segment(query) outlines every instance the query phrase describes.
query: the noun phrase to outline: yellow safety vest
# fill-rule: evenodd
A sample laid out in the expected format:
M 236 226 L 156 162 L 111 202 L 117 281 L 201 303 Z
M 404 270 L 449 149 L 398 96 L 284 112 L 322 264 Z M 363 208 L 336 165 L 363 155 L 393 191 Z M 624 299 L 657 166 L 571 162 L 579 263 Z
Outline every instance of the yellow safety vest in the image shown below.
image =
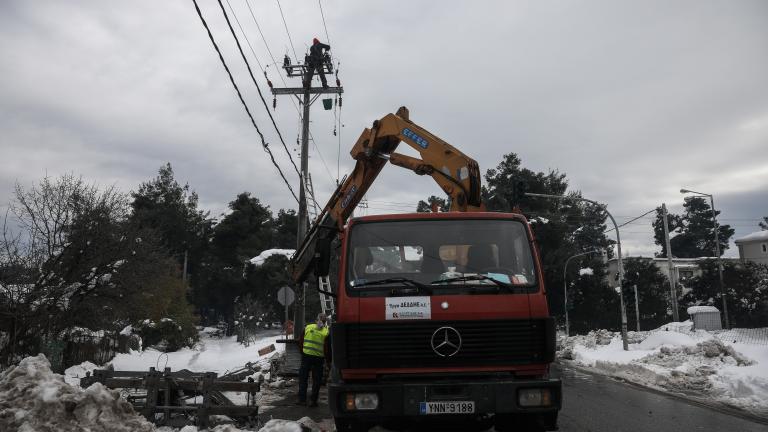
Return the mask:
M 303 353 L 309 355 L 320 357 L 324 357 L 324 342 L 329 333 L 328 327 L 324 327 L 320 330 L 316 324 L 310 324 L 305 327 L 303 346 Z

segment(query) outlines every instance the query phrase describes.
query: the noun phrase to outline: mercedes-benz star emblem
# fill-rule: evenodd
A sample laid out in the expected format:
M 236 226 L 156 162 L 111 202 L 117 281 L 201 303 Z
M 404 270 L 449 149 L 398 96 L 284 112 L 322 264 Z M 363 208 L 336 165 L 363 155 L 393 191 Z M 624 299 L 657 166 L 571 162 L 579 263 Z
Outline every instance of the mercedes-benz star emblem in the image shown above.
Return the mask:
M 442 357 L 451 357 L 458 353 L 462 344 L 461 334 L 454 327 L 439 327 L 433 334 L 431 338 L 431 347 L 436 354 Z

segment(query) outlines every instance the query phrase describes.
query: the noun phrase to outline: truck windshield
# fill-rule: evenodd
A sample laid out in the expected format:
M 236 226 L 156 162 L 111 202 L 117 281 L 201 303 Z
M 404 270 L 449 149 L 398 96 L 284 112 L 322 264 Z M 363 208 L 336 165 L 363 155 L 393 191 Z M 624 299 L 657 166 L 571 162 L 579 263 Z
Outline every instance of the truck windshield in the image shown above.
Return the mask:
M 523 288 L 536 286 L 536 273 L 525 227 L 522 222 L 514 220 L 466 219 L 448 220 L 437 220 L 368 222 L 355 224 L 351 230 L 347 261 L 347 281 L 349 289 L 355 291 L 380 290 L 404 284 L 396 282 L 391 284 L 383 283 L 387 279 L 406 279 L 438 289 L 470 288 L 476 290 L 485 288 L 498 293 L 498 285 Z

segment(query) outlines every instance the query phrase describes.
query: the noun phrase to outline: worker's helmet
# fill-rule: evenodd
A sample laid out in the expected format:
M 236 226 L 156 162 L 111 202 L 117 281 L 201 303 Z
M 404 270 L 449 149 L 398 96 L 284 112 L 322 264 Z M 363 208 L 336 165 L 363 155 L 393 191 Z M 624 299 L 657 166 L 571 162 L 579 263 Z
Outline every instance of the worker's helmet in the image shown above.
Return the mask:
M 320 43 L 320 42 L 317 38 L 313 38 L 313 45 L 316 44 Z

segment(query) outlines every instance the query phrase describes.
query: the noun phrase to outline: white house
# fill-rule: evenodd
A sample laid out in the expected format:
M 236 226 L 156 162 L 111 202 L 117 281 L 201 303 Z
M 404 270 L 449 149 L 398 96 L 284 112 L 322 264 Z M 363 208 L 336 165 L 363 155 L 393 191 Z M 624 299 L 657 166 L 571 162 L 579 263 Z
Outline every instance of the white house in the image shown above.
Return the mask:
M 762 230 L 750 234 L 735 240 L 735 244 L 738 246 L 740 260 L 743 262 L 750 261 L 763 264 L 768 264 L 768 230 Z
M 686 279 L 701 275 L 701 271 L 698 265 L 699 261 L 703 260 L 716 259 L 711 257 L 700 257 L 696 258 L 672 258 L 673 270 L 673 274 L 675 281 L 684 283 Z M 652 261 L 659 269 L 661 273 L 668 277 L 669 274 L 667 258 L 652 257 L 624 257 L 625 268 L 627 259 L 641 259 L 645 261 Z M 617 279 L 618 267 L 616 257 L 607 261 L 607 280 L 609 284 L 613 284 Z M 733 261 L 733 259 L 723 258 L 723 261 Z

